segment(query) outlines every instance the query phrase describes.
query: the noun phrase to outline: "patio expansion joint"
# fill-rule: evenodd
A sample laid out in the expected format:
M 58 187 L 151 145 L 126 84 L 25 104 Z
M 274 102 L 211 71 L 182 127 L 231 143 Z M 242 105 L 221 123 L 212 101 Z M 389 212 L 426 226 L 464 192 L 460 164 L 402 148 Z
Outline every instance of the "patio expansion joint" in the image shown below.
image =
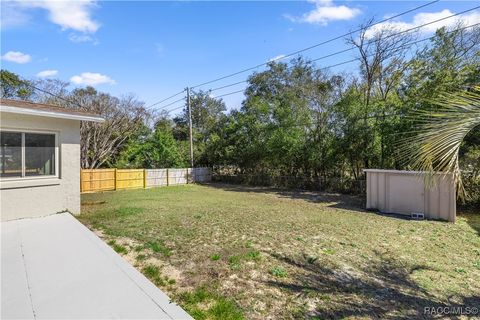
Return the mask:
M 32 299 L 30 283 L 27 268 L 24 252 L 23 247 L 23 241 L 21 233 L 20 228 L 17 221 L 16 225 L 17 227 L 17 231 L 19 235 L 20 243 L 20 248 L 25 274 L 28 291 L 28 294 L 32 311 L 33 317 L 35 319 L 36 319 L 36 315 L 35 310 L 33 304 L 33 299 Z

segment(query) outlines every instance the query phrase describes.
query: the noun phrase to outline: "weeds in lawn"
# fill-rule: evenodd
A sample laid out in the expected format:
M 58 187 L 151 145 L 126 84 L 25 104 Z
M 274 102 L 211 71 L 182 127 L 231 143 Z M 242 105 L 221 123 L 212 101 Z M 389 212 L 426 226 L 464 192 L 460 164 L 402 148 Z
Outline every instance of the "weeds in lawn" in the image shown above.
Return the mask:
M 128 252 L 127 248 L 125 246 L 118 244 L 117 244 L 115 240 L 111 240 L 107 242 L 114 250 L 115 251 L 120 254 L 127 254 Z
M 167 257 L 171 256 L 171 249 L 167 248 L 164 244 L 163 242 L 157 241 L 151 241 L 146 244 L 146 247 L 150 248 L 153 252 L 157 253 L 161 253 L 163 256 Z
M 288 274 L 286 270 L 281 266 L 275 266 L 270 270 L 270 274 L 271 274 L 276 277 L 286 277 Z
M 146 259 L 148 257 L 144 254 L 139 254 L 134 258 L 138 261 L 142 261 Z
M 455 267 L 455 272 L 460 273 L 467 273 L 465 269 L 461 267 L 457 267 L 456 269 Z
M 216 261 L 220 260 L 221 257 L 220 254 L 214 254 L 210 256 L 210 258 L 212 261 Z
M 183 303 L 184 308 L 197 320 L 209 319 L 222 320 L 240 320 L 244 319 L 242 312 L 234 302 L 202 287 L 201 287 L 191 291 L 180 294 L 180 299 Z
M 245 259 L 257 262 L 261 260 L 261 256 L 259 251 L 254 250 L 249 252 L 248 252 Z
M 307 262 L 311 264 L 315 263 L 318 259 L 318 257 L 314 256 L 307 256 L 306 259 Z
M 229 261 L 229 265 L 232 270 L 235 270 L 240 269 L 241 265 L 241 256 L 237 255 L 232 255 L 234 256 L 230 256 L 228 260 Z
M 322 253 L 327 255 L 331 255 L 335 254 L 335 250 L 327 248 L 325 249 L 324 250 L 323 248 Z
M 158 266 L 150 264 L 147 265 L 142 268 L 142 271 L 151 281 L 157 285 L 164 285 L 165 283 L 163 279 L 161 277 L 160 269 Z
M 298 235 L 295 239 L 298 241 L 305 242 L 305 239 L 303 237 L 299 236 Z

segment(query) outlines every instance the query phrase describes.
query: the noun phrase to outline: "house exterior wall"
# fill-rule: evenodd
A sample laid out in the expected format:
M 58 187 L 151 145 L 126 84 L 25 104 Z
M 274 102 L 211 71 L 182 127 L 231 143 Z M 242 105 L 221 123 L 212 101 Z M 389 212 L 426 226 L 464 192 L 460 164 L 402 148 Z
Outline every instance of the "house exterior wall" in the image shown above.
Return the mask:
M 456 214 L 456 196 L 454 180 L 452 174 L 436 174 L 428 180 L 425 172 L 390 170 L 366 169 L 365 171 L 367 175 L 367 209 L 375 209 L 385 213 L 393 213 L 409 215 L 412 213 L 423 213 L 426 218 L 443 220 L 455 222 Z
M 44 177 L 5 179 L 0 179 L 0 213 L 2 221 L 16 219 L 42 216 L 64 211 L 69 211 L 75 214 L 80 214 L 80 121 L 54 118 L 49 117 L 17 114 L 2 112 L 0 116 L 0 129 L 7 130 L 50 132 L 55 132 L 57 136 L 58 177 Z

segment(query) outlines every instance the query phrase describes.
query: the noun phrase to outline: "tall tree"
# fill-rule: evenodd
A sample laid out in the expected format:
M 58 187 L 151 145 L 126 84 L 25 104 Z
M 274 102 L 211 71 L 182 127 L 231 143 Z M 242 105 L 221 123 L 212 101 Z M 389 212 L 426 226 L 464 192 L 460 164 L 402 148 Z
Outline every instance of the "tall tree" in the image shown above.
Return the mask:
M 363 138 L 364 145 L 362 149 L 365 169 L 370 166 L 371 156 L 374 152 L 374 133 L 368 122 L 369 116 L 374 115 L 382 114 L 385 122 L 385 108 L 386 102 L 390 94 L 399 84 L 402 74 L 405 69 L 404 57 L 410 48 L 410 44 L 415 36 L 410 33 L 399 33 L 399 29 L 384 27 L 379 29 L 375 29 L 371 27 L 373 20 L 371 20 L 366 24 L 361 26 L 360 34 L 356 37 L 353 33 L 347 40 L 347 43 L 357 48 L 360 65 L 360 73 L 361 77 L 360 88 L 363 99 Z M 384 142 L 382 138 L 381 143 L 381 161 L 383 167 L 384 146 Z M 375 95 L 384 103 L 380 104 L 372 104 L 372 100 L 375 99 Z
M 26 100 L 30 99 L 34 92 L 33 88 L 31 86 L 31 82 L 26 80 L 22 80 L 18 75 L 7 70 L 2 69 L 0 72 L 0 81 L 1 97 L 4 98 Z
M 86 122 L 82 122 L 80 127 L 81 139 L 81 162 L 82 168 L 97 168 L 109 164 L 115 163 L 118 156 L 128 140 L 143 130 L 147 115 L 142 103 L 131 96 L 127 96 L 119 99 L 108 94 L 99 92 L 90 86 L 86 88 L 74 90 L 69 99 L 75 102 L 70 106 L 74 108 L 79 108 L 84 111 L 94 112 L 104 117 L 106 121 L 102 123 Z

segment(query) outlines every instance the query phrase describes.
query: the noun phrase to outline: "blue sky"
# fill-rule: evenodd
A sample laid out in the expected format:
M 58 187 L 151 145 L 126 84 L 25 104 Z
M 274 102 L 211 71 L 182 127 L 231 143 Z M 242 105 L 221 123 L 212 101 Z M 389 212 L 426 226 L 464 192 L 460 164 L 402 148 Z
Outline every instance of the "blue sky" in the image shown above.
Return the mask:
M 426 3 L 421 1 L 336 1 L 328 0 L 304 1 L 214 1 L 210 2 L 114 1 L 95 2 L 86 0 L 77 2 L 45 1 L 26 2 L 14 1 L 2 1 L 1 66 L 26 78 L 55 77 L 72 83 L 72 87 L 90 84 L 99 90 L 118 95 L 133 93 L 149 105 L 180 90 L 266 61 L 328 39 L 357 28 L 359 24 L 372 17 L 379 20 Z M 477 6 L 476 1 L 442 1 L 396 19 L 392 23 L 399 29 L 404 29 Z M 346 48 L 344 41 L 339 40 L 304 53 L 306 57 L 314 58 Z M 320 61 L 322 67 L 354 58 L 351 52 Z M 242 98 L 242 93 L 224 97 L 229 108 L 239 107 Z M 480 23 L 480 10 L 461 16 L 467 24 Z M 249 72 L 210 85 L 210 88 L 244 80 Z M 217 95 L 243 89 L 244 84 L 212 93 Z M 354 71 L 355 63 L 338 67 L 335 71 Z M 452 24 L 454 19 L 448 19 L 441 24 Z M 433 32 L 435 28 L 429 28 L 424 35 Z M 181 105 L 177 104 L 166 109 Z

